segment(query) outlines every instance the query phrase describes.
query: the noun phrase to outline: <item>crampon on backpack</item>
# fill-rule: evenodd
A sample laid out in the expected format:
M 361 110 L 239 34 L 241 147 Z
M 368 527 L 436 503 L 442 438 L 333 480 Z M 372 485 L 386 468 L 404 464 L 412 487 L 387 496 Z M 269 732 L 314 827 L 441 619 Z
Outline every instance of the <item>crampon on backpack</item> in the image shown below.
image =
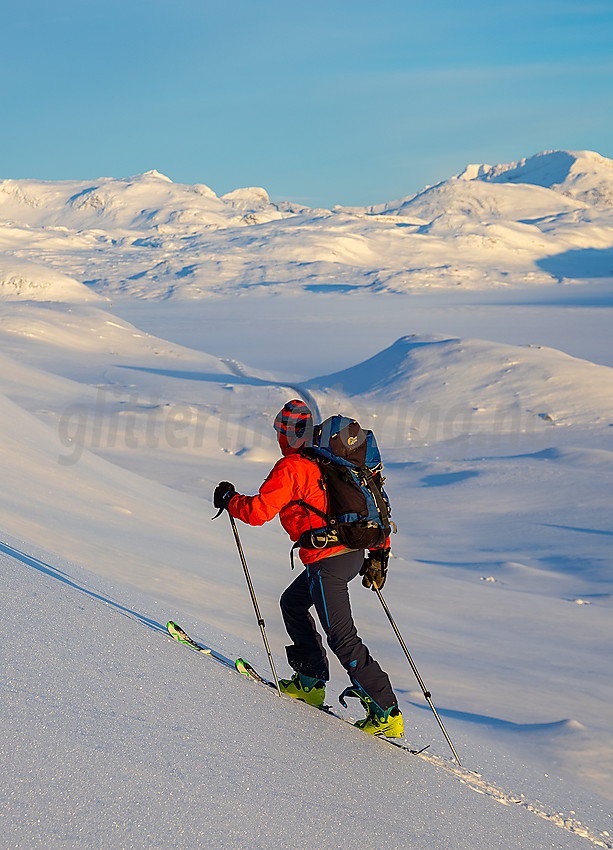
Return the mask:
M 292 550 L 296 548 L 319 549 L 341 545 L 351 549 L 372 549 L 384 546 L 394 525 L 390 518 L 391 508 L 383 486 L 381 457 L 373 431 L 362 429 L 357 421 L 337 414 L 315 427 L 311 446 L 302 450 L 303 454 L 318 463 L 327 494 L 327 514 L 300 499 L 297 503 L 320 518 L 323 525 L 304 532 Z

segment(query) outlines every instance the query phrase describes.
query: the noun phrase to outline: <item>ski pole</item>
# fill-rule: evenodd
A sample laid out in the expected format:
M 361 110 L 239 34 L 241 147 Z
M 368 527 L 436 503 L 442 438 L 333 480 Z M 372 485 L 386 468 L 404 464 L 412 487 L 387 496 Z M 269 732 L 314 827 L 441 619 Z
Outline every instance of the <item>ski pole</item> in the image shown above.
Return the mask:
M 431 694 L 426 688 L 420 675 L 408 650 L 385 601 L 379 589 L 373 583 L 373 588 L 376 592 L 395 633 L 414 673 L 425 697 L 446 739 L 459 766 L 462 767 L 462 764 L 443 724 L 432 702 Z
M 244 554 L 237 529 L 235 521 L 229 511 L 228 514 L 234 535 L 243 568 L 253 604 L 258 624 L 260 628 L 263 640 L 268 656 L 269 661 L 278 695 L 281 696 L 279 684 L 274 664 L 274 662 L 265 631 L 265 623 L 261 616 Z

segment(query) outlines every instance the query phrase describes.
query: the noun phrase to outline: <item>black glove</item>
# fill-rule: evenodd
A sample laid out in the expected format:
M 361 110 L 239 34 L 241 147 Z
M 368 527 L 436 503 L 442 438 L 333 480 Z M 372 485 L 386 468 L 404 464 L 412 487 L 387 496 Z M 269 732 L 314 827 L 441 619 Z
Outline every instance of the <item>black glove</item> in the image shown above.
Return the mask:
M 236 493 L 236 489 L 232 483 L 225 481 L 218 484 L 214 492 L 213 499 L 213 503 L 214 507 L 223 510 L 227 509 L 229 502 Z
M 367 588 L 372 587 L 373 591 L 382 589 L 385 583 L 388 566 L 390 548 L 380 548 L 382 549 L 371 550 L 368 557 L 364 561 L 360 573 L 363 577 L 362 582 L 363 586 Z

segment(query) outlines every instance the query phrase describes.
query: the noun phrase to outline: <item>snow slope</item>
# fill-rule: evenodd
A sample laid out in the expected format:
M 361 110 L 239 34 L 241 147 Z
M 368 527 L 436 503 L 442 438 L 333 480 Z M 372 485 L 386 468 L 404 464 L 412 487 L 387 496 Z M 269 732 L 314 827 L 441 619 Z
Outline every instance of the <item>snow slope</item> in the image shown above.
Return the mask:
M 518 804 L 477 777 L 459 777 L 446 763 L 409 756 L 321 713 L 278 696 L 171 641 L 164 633 L 165 619 L 174 612 L 153 600 L 104 581 L 67 562 L 5 539 L 0 548 L 4 592 L 12 599 L 3 619 L 12 640 L 3 642 L 4 694 L 2 812 L 0 827 L 4 846 L 26 848 L 166 848 L 180 843 L 183 847 L 287 847 L 288 841 L 329 847 L 411 846 L 445 848 L 507 848 L 510 835 L 516 847 L 537 848 L 585 846 L 585 834 L 598 846 L 611 846 L 572 818 L 518 798 Z M 255 647 L 221 635 L 205 625 L 189 622 L 205 642 L 230 653 L 254 654 Z
M 202 525 L 202 504 L 164 485 L 180 482 L 182 490 L 208 494 L 217 476 L 207 468 L 206 446 L 214 457 L 219 454 L 218 437 L 232 439 L 233 429 L 241 429 L 245 413 L 218 415 L 239 379 L 222 361 L 151 338 L 104 311 L 85 305 L 40 305 L 8 304 L 0 320 L 0 336 L 11 356 L 0 357 L 0 420 L 3 436 L 0 452 L 5 486 L 0 497 L 5 528 L 19 528 L 25 536 L 113 576 L 126 576 L 139 587 L 170 586 L 178 598 L 193 599 L 195 583 L 208 598 L 211 579 L 202 574 L 203 550 L 216 560 L 226 557 L 227 547 L 217 548 Z M 205 405 L 194 396 L 192 380 L 211 387 Z M 285 393 L 270 388 L 277 406 Z M 271 456 L 264 447 L 260 452 L 265 460 Z M 131 467 L 146 477 L 130 474 Z M 217 615 L 218 603 L 210 604 Z
M 363 422 L 376 426 L 388 463 L 388 486 L 400 526 L 390 584 L 395 616 L 409 638 L 422 671 L 463 758 L 505 795 L 522 795 L 537 808 L 588 824 L 592 833 L 607 828 L 605 797 L 610 794 L 611 732 L 601 708 L 611 700 L 609 658 L 611 584 L 607 559 L 611 454 L 607 447 L 606 394 L 598 416 L 598 391 L 593 391 L 591 416 L 568 419 L 562 428 L 537 416 L 528 434 L 492 428 L 496 420 L 484 415 L 480 430 L 424 436 L 413 417 L 409 441 L 402 438 L 400 411 L 418 401 L 452 405 L 481 387 L 492 409 L 506 405 L 519 385 L 526 397 L 543 383 L 543 353 L 559 411 L 590 367 L 554 351 L 507 348 L 481 342 L 406 338 L 348 376 L 362 375 L 361 395 L 340 395 L 338 377 L 310 382 L 322 414 L 358 409 Z M 297 390 L 233 364 L 153 338 L 92 305 L 20 304 L 6 305 L 0 328 L 3 351 L 0 460 L 6 485 L 0 499 L 3 540 L 26 555 L 42 545 L 113 581 L 115 600 L 147 591 L 170 618 L 180 619 L 204 638 L 221 629 L 241 654 L 244 639 L 257 645 L 248 655 L 265 665 L 243 579 L 226 523 L 209 524 L 209 496 L 216 481 L 227 477 L 253 492 L 276 457 L 269 421 L 286 398 Z M 430 743 L 433 756 L 448 757 L 393 636 L 370 594 L 353 591 L 356 614 L 371 648 L 385 661 L 400 696 L 410 742 Z M 277 610 L 277 596 L 289 578 L 284 535 L 273 526 L 241 531 L 281 675 L 285 639 Z M 522 366 L 513 385 L 494 379 L 512 355 Z M 334 663 L 331 698 L 344 687 L 344 673 Z M 450 397 L 440 398 L 442 361 L 446 364 Z M 539 771 L 565 783 L 561 787 L 539 778 Z

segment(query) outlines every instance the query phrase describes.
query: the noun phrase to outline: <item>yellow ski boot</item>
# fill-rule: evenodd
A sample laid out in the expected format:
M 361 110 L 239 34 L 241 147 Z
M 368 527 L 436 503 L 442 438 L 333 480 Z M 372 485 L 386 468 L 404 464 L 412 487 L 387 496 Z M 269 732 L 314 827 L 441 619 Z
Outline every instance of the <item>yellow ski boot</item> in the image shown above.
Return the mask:
M 384 712 L 371 706 L 369 713 L 363 720 L 357 721 L 354 725 L 371 734 L 378 736 L 383 736 L 391 738 L 400 738 L 404 736 L 404 728 L 402 715 L 397 705 L 395 705 Z
M 347 708 L 346 697 L 358 698 L 367 712 L 365 719 L 355 722 L 355 726 L 375 736 L 383 736 L 391 738 L 399 738 L 404 736 L 404 728 L 402 715 L 397 704 L 386 709 L 382 709 L 372 701 L 359 685 L 354 685 L 345 689 L 339 698 L 339 702 Z
M 279 680 L 279 685 L 281 692 L 318 708 L 323 706 L 325 698 L 325 682 L 320 679 L 316 679 L 296 672 L 291 679 L 283 679 Z

